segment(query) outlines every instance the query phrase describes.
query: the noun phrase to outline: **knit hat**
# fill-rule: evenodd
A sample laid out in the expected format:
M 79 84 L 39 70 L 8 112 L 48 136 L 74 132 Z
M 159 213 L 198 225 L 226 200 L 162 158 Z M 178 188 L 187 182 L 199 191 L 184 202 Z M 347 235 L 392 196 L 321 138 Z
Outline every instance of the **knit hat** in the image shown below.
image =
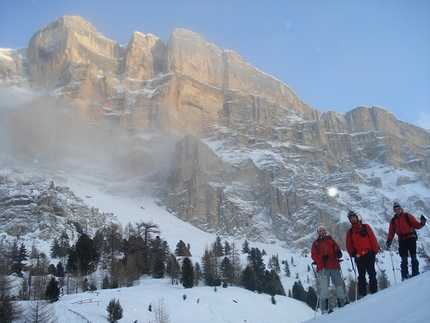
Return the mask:
M 402 209 L 402 208 L 399 202 L 394 202 L 393 207 L 393 209 L 399 208 Z
M 321 229 L 322 228 L 326 228 L 326 226 L 324 224 L 320 223 L 319 225 L 318 223 L 317 230 L 317 231 Z

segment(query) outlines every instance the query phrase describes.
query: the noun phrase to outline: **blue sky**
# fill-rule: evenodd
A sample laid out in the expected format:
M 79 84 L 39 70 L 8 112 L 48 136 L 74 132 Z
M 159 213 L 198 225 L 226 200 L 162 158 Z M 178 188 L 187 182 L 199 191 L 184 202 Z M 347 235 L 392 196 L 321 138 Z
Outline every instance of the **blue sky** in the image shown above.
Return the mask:
M 64 15 L 77 15 L 86 19 L 103 35 L 122 44 L 126 44 L 134 31 L 154 35 L 167 42 L 174 28 L 185 28 L 193 31 L 223 50 L 233 50 L 257 68 L 290 86 L 301 98 L 313 107 L 323 112 L 330 110 L 344 113 L 360 105 L 384 107 L 401 120 L 430 129 L 430 18 L 430 0 L 264 0 L 207 0 L 159 1 L 134 0 L 0 0 L 0 48 L 16 48 L 27 46 L 32 35 L 45 25 Z

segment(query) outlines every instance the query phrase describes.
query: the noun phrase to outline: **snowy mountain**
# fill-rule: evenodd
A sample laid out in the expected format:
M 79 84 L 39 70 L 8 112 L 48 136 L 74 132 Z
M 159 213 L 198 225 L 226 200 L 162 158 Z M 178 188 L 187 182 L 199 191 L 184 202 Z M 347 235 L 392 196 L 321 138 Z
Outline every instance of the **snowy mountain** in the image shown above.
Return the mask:
M 359 212 L 363 219 L 376 227 L 378 237 L 384 241 L 393 201 L 398 199 L 411 214 L 429 214 L 430 178 L 430 135 L 428 131 L 398 120 L 388 111 L 379 107 L 358 107 L 343 115 L 332 111 L 321 113 L 309 106 L 286 85 L 252 66 L 231 50 L 222 51 L 193 32 L 182 29 L 174 30 L 167 44 L 152 35 L 135 32 L 126 46 L 102 36 L 91 24 L 80 17 L 65 16 L 45 26 L 31 37 L 28 48 L 16 50 L 4 49 L 0 51 L 1 132 L 3 157 L 12 156 L 5 164 L 15 164 L 18 159 L 43 169 L 43 164 L 53 163 L 60 169 L 77 168 L 76 158 L 81 159 L 79 164 L 111 165 L 110 169 L 100 176 L 135 183 L 133 196 L 149 196 L 175 216 L 209 233 L 269 243 L 280 240 L 289 248 L 300 250 L 309 246 L 317 223 L 325 223 L 339 243 L 343 246 L 347 225 L 346 214 L 350 208 Z M 335 199 L 326 193 L 331 186 L 339 189 L 339 196 Z M 9 221 L 12 213 L 2 206 L 3 218 Z M 22 232 L 36 231 L 31 220 Z M 61 208 L 64 216 L 73 216 L 65 205 Z M 38 180 L 50 181 L 50 176 Z M 81 228 L 88 224 L 80 221 Z
M 66 231 L 74 242 L 82 231 L 92 235 L 106 223 L 120 223 L 123 229 L 128 223 L 151 221 L 159 225 L 162 236 L 172 249 L 180 239 L 190 244 L 194 262 L 200 260 L 205 248 L 219 236 L 240 247 L 245 240 L 267 253 L 265 261 L 273 254 L 292 263 L 291 277 L 280 276 L 286 292 L 299 278 L 306 288 L 314 283 L 309 251 L 318 223 L 324 223 L 343 249 L 348 226 L 347 210 L 354 210 L 364 222 L 371 225 L 381 245 L 385 242 L 394 201 L 399 201 L 405 210 L 416 216 L 430 215 L 430 132 L 398 120 L 388 111 L 379 107 L 358 107 L 345 114 L 316 111 L 296 95 L 290 87 L 253 67 L 232 51 L 222 51 L 191 31 L 176 29 L 167 44 L 154 36 L 135 32 L 126 46 L 102 36 L 90 23 L 79 17 L 64 16 L 37 31 L 25 49 L 0 49 L 0 234 L 4 240 L 18 239 L 48 254 L 51 241 L 60 232 Z M 126 320 L 150 321 L 148 304 L 163 298 L 171 311 L 171 321 L 184 322 L 189 309 L 199 321 L 254 322 L 307 321 L 314 313 L 305 305 L 286 297 L 278 297 L 275 306 L 266 295 L 254 294 L 240 288 L 212 289 L 201 286 L 186 291 L 187 299 L 183 300 L 184 289 L 165 280 L 142 279 L 140 285 L 120 290 L 100 290 L 101 303 L 76 304 L 83 299 L 96 299 L 93 294 L 65 295 L 56 306 L 60 318 L 72 322 L 78 316 L 68 309 L 83 315 L 93 322 L 102 322 L 108 298 L 126 294 Z M 399 258 L 395 251 L 382 250 L 378 257 L 378 271 L 386 273 L 392 287 L 329 315 L 333 319 L 362 303 L 374 309 L 389 290 L 405 293 L 403 289 L 427 282 L 427 273 L 396 286 L 395 277 L 399 280 Z M 430 234 L 426 227 L 419 231 L 420 271 L 428 270 Z M 341 266 L 347 281 L 355 279 L 350 260 L 347 256 Z M 430 314 L 418 311 L 417 322 Z M 393 310 L 397 316 L 413 321 L 409 313 L 404 316 Z

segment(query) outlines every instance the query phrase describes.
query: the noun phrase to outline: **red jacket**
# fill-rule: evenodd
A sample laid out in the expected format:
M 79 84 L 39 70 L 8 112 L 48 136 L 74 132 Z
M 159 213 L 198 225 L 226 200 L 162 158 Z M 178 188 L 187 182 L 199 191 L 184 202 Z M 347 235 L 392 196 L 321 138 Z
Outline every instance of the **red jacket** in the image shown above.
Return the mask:
M 362 222 L 358 221 L 357 223 L 353 224 L 346 234 L 346 245 L 347 251 L 350 256 L 362 256 L 370 252 L 377 253 L 379 252 L 379 246 L 376 238 L 370 226 L 366 224 L 366 227 L 364 231 Z
M 416 219 L 412 214 L 408 214 L 409 223 L 407 222 L 406 217 L 404 212 L 402 212 L 399 217 L 395 215 L 390 222 L 388 234 L 388 240 L 392 240 L 397 233 L 399 241 L 413 236 L 413 228 L 420 229 L 424 226 L 419 222 Z
M 317 272 L 323 269 L 323 268 L 328 269 L 340 269 L 340 265 L 338 259 L 342 257 L 342 253 L 339 246 L 332 238 L 332 237 L 327 235 L 325 238 L 320 236 L 313 242 L 311 250 L 311 257 L 318 267 L 316 268 Z M 328 259 L 324 261 L 322 258 L 326 254 L 328 255 Z

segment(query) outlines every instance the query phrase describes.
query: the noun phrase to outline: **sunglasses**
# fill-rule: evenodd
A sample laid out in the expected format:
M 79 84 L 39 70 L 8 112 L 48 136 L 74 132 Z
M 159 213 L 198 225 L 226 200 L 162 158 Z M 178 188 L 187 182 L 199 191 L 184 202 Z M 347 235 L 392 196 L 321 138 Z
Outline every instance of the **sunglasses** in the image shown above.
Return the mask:
M 395 207 L 397 208 L 393 208 L 393 210 L 398 210 L 402 208 L 399 207 Z

